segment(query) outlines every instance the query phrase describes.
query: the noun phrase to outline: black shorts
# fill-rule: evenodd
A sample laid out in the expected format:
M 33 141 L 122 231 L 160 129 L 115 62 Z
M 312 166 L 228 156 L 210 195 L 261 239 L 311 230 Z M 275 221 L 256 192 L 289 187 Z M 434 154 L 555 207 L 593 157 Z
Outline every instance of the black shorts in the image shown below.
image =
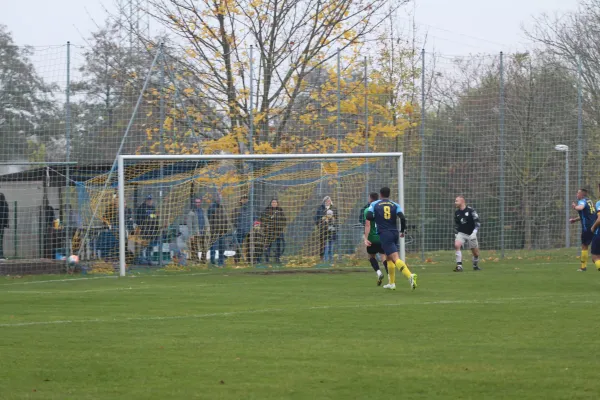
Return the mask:
M 369 245 L 367 248 L 367 253 L 370 255 L 380 254 L 384 253 L 383 249 L 380 243 L 372 243 L 370 247 Z
M 596 235 L 594 235 L 592 240 L 591 243 L 591 254 L 593 255 L 600 256 L 600 234 Z
M 380 232 L 379 237 L 380 235 L 381 246 L 385 254 L 388 256 L 399 251 L 398 249 L 399 247 L 398 242 L 399 244 L 399 232 L 395 230 L 393 231 L 386 231 Z
M 590 230 L 585 230 L 587 231 L 582 231 L 581 236 L 581 241 L 582 245 L 590 245 L 594 236 L 592 231 Z

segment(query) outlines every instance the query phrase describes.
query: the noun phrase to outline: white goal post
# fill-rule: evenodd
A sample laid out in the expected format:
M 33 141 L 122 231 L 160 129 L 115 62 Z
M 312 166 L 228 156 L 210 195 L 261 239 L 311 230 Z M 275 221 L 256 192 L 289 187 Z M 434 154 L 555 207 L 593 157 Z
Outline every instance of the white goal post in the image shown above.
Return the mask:
M 127 161 L 133 162 L 152 161 L 169 161 L 173 162 L 182 161 L 249 161 L 265 161 L 274 160 L 284 161 L 289 160 L 336 161 L 350 159 L 377 159 L 388 158 L 397 160 L 397 172 L 398 202 L 404 211 L 404 187 L 403 152 L 389 152 L 385 153 L 353 153 L 317 154 L 276 154 L 258 155 L 254 154 L 234 155 L 118 155 L 118 209 L 119 231 L 119 258 L 120 276 L 126 276 L 126 264 L 127 240 L 125 206 L 125 170 Z M 400 257 L 405 261 L 405 245 L 403 237 L 400 241 Z

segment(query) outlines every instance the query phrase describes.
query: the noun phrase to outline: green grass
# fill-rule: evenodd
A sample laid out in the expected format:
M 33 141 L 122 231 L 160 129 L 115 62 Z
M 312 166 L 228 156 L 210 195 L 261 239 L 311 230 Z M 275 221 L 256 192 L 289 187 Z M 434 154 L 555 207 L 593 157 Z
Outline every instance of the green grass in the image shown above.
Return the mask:
M 441 253 L 434 256 L 432 262 L 412 269 L 419 274 L 420 287 L 412 293 L 402 278 L 395 293 L 376 287 L 373 273 L 249 274 L 244 271 L 221 271 L 191 274 L 162 274 L 112 279 L 75 280 L 63 277 L 37 277 L 0 279 L 0 399 L 390 399 L 597 399 L 600 392 L 598 355 L 600 351 L 600 274 L 590 265 L 588 273 L 575 273 L 578 265 L 573 252 L 510 254 L 511 260 L 482 263 L 483 272 L 452 273 L 451 255 Z

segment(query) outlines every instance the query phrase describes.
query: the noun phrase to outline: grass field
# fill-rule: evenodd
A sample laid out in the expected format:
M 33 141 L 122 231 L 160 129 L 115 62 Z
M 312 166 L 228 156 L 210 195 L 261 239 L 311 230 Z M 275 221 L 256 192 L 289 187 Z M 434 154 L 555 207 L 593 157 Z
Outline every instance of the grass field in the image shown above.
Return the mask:
M 246 270 L 224 270 L 182 274 L 157 273 L 124 278 L 75 279 L 63 276 L 0 279 L 0 399 L 390 399 L 598 399 L 600 395 L 600 311 L 600 274 L 590 266 L 588 273 L 576 273 L 578 262 L 574 252 L 555 251 L 535 254 L 512 254 L 504 261 L 483 263 L 483 272 L 452 273 L 451 255 L 442 255 L 448 261 L 412 267 L 419 275 L 420 288 L 412 292 L 400 277 L 398 290 L 389 293 L 375 286 L 374 272 L 275 273 L 267 275 Z

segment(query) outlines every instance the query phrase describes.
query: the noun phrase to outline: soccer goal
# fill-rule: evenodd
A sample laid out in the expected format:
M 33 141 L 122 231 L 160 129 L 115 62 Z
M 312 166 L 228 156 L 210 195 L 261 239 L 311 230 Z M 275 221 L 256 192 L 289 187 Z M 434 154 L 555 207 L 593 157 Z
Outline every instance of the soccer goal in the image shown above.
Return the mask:
M 120 275 L 125 276 L 128 266 L 147 265 L 157 266 L 199 264 L 280 267 L 301 267 L 342 265 L 361 258 L 364 252 L 362 214 L 370 193 L 386 185 L 392 189 L 392 198 L 404 208 L 403 153 L 357 153 L 350 154 L 196 155 L 119 155 L 118 160 L 118 182 L 105 197 L 111 197 L 118 206 L 119 259 Z M 404 240 L 400 240 L 401 257 L 404 258 Z

